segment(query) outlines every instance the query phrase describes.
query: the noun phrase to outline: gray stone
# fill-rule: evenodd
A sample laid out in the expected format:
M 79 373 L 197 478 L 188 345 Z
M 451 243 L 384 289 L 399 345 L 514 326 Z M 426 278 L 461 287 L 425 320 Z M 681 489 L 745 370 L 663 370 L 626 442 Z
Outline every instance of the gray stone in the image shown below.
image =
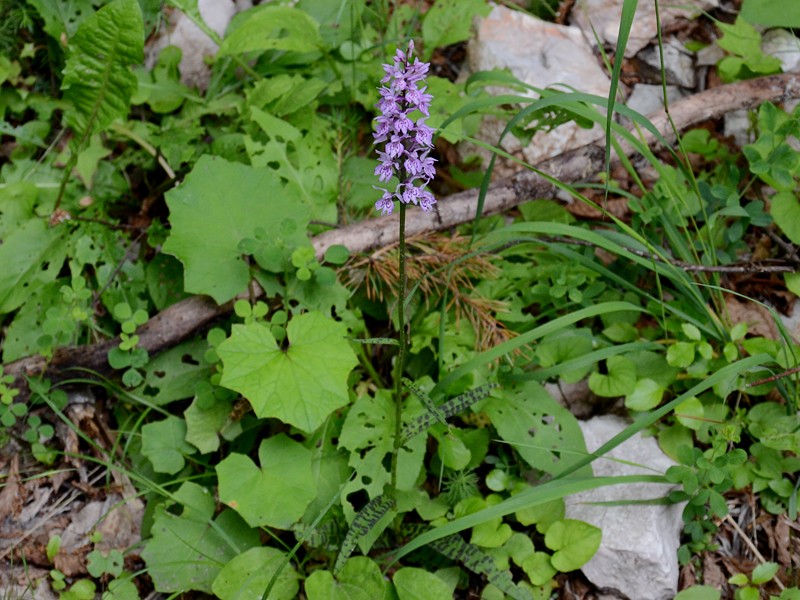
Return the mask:
M 660 115 L 664 113 L 663 90 L 660 85 L 636 84 L 633 89 L 626 103 L 629 108 L 651 118 Z M 677 86 L 667 86 L 667 101 L 671 104 L 686 96 Z
M 579 28 L 554 24 L 497 5 L 489 15 L 478 22 L 476 34 L 468 46 L 468 67 L 471 72 L 506 68 L 521 81 L 541 89 L 552 85 L 564 90 L 574 89 L 603 96 L 608 96 L 610 81 Z M 604 134 L 598 126 L 588 131 L 569 122 L 546 133 L 538 132 L 526 149 L 513 136 L 507 136 L 501 146 L 509 153 L 521 153 L 526 161 L 532 164 L 568 149 L 599 139 Z M 504 124 L 495 119 L 486 118 L 479 138 L 496 145 Z M 506 90 L 492 90 L 502 94 Z
M 612 45 L 617 43 L 622 11 L 623 0 L 577 0 L 571 14 L 572 22 L 582 28 L 587 39 L 593 42 L 594 38 L 593 27 L 602 42 Z M 653 2 L 639 2 L 624 55 L 629 59 L 649 44 L 657 36 L 657 27 Z M 679 18 L 695 18 L 701 11 L 716 7 L 720 0 L 685 0 L 674 4 L 660 3 L 660 17 L 662 29 L 666 29 Z
M 729 112 L 725 114 L 723 121 L 723 130 L 725 135 L 733 138 L 735 142 L 740 148 L 753 141 L 753 128 L 750 116 L 750 111 L 743 109 Z
M 782 70 L 785 72 L 800 72 L 800 40 L 790 32 L 784 29 L 772 29 L 763 34 L 761 47 L 763 52 L 779 59 L 782 64 Z
M 677 553 L 682 525 L 682 505 L 594 505 L 589 502 L 611 502 L 659 498 L 664 496 L 672 489 L 670 485 L 643 483 L 611 486 L 570 496 L 566 500 L 566 517 L 587 521 L 603 530 L 603 538 L 598 552 L 582 569 L 587 578 L 598 587 L 618 591 L 629 598 L 639 600 L 669 600 L 677 593 L 678 569 Z M 643 437 L 637 434 L 602 458 L 595 460 L 592 465 L 595 476 L 604 476 L 663 473 L 674 463 L 661 451 L 655 439 Z M 601 416 L 581 423 L 588 451 L 594 451 L 629 425 L 625 420 L 614 416 Z M 610 458 L 633 462 L 640 466 L 617 462 Z
M 668 84 L 680 86 L 686 88 L 694 88 L 696 84 L 696 74 L 691 53 L 685 49 L 677 39 L 673 37 L 668 40 L 660 47 L 656 45 L 649 46 L 640 52 L 638 58 L 652 69 L 660 76 L 662 47 L 663 47 L 664 74 Z

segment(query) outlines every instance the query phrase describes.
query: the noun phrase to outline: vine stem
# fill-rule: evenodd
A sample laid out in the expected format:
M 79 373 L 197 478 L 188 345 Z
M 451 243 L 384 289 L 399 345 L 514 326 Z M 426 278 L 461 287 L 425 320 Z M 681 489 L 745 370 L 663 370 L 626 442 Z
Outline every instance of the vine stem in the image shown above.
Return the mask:
M 405 319 L 406 273 L 406 261 L 405 227 L 406 207 L 402 200 L 399 204 L 399 272 L 398 297 L 399 349 L 395 370 L 395 425 L 394 444 L 391 463 L 391 492 L 396 502 L 397 496 L 397 477 L 399 452 L 402 444 L 402 397 L 403 391 L 402 380 L 405 364 L 408 340 Z

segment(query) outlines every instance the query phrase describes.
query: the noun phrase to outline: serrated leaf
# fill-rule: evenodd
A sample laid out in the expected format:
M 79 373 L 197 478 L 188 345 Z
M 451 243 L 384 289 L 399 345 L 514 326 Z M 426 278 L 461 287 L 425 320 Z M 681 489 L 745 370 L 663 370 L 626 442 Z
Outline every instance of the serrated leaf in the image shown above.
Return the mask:
M 220 500 L 238 512 L 248 524 L 254 527 L 265 526 L 286 529 L 299 520 L 308 505 L 316 496 L 317 492 L 312 471 L 312 452 L 282 433 L 262 441 L 258 451 L 260 467 L 254 464 L 247 455 L 232 453 L 220 462 L 216 468 L 219 484 Z
M 319 24 L 306 13 L 293 7 L 263 5 L 249 10 L 239 18 L 239 26 L 227 35 L 219 49 L 218 56 L 223 56 L 271 50 L 298 53 L 306 53 L 318 51 L 323 47 L 323 41 L 319 33 Z
M 220 345 L 217 351 L 223 363 L 222 385 L 240 393 L 247 398 L 260 418 L 275 417 L 308 433 L 315 430 L 331 413 L 349 402 L 347 379 L 350 372 L 357 364 L 357 359 L 345 338 L 346 330 L 345 326 L 319 313 L 311 312 L 294 317 L 287 326 L 288 349 L 279 348 L 269 328 L 261 324 L 234 325 L 231 337 Z
M 182 592 L 192 589 L 212 594 L 212 583 L 224 565 L 237 555 L 252 547 L 259 546 L 259 537 L 257 531 L 250 529 L 234 511 L 226 510 L 213 520 L 215 508 L 214 498 L 209 491 L 194 483 L 185 482 L 173 496 L 183 508 L 179 515 L 167 510 L 167 505 L 161 504 L 156 507 L 151 532 L 152 536 L 146 543 L 142 556 L 146 562 L 156 590 L 163 593 Z
M 426 570 L 412 567 L 405 567 L 398 570 L 393 577 L 393 581 L 399 600 L 453 600 L 453 590 L 440 578 Z
M 221 600 L 242 600 L 246 598 L 259 599 L 278 568 L 282 569 L 269 595 L 269 600 L 291 600 L 296 598 L 299 590 L 298 575 L 293 565 L 284 563 L 285 553 L 272 547 L 259 547 L 250 549 L 235 557 L 223 567 L 212 583 L 212 592 Z
M 144 30 L 141 10 L 136 0 L 113 0 L 83 22 L 69 45 L 70 53 L 65 65 L 62 86 L 64 97 L 71 105 L 65 113 L 65 122 L 80 136 L 105 129 L 114 119 L 127 117 L 131 97 L 137 86 L 137 81 L 129 67 L 143 62 Z
M 142 427 L 142 454 L 148 458 L 153 465 L 155 471 L 161 473 L 174 474 L 182 469 L 185 463 L 185 456 L 194 454 L 195 448 L 185 441 L 186 431 L 186 424 L 184 420 L 174 416 L 168 416 L 165 420 L 147 424 Z
M 502 439 L 513 446 L 530 466 L 548 473 L 556 473 L 579 461 L 586 451 L 582 433 L 575 417 L 565 408 L 552 399 L 540 385 L 534 382 L 528 382 L 510 389 L 503 388 L 501 397 L 488 399 L 482 409 L 490 416 L 493 425 Z
M 600 529 L 590 524 L 581 521 L 570 519 L 565 519 L 554 523 L 549 527 L 545 536 L 545 543 L 554 553 L 551 558 L 552 565 L 561 572 L 568 572 L 578 569 L 588 562 L 598 549 L 602 538 L 602 533 Z
M 162 250 L 177 257 L 185 266 L 185 288 L 187 292 L 210 295 L 220 305 L 245 290 L 250 279 L 249 267 L 243 259 L 239 244 L 243 239 L 256 237 L 256 230 L 263 232 L 263 239 L 290 247 L 308 244 L 305 232 L 308 225 L 308 210 L 293 192 L 287 189 L 271 171 L 257 169 L 238 163 L 232 163 L 218 157 L 202 156 L 180 186 L 169 191 L 165 196 L 170 212 L 171 233 Z M 285 222 L 295 222 L 294 232 L 282 226 Z
M 305 581 L 304 590 L 308 600 L 383 600 L 389 597 L 388 585 L 376 563 L 367 557 L 357 556 L 348 559 L 335 579 L 329 571 L 321 570 L 314 571 Z

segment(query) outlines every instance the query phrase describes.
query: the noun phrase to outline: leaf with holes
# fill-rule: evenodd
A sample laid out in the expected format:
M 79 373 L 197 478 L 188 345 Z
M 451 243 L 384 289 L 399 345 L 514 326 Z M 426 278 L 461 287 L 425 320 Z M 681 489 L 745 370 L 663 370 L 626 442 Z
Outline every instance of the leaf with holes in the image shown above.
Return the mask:
M 512 388 L 503 388 L 498 398 L 491 398 L 483 405 L 483 411 L 487 413 L 501 438 L 514 447 L 530 466 L 552 474 L 568 468 L 572 464 L 581 460 L 586 451 L 582 433 L 574 416 L 565 408 L 552 399 L 548 393 L 536 382 L 527 382 Z
M 258 237 L 280 248 L 307 245 L 306 230 L 308 223 L 308 210 L 292 191 L 286 188 L 270 170 L 260 170 L 243 164 L 229 162 L 218 157 L 202 156 L 181 185 L 167 192 L 166 199 L 170 212 L 171 233 L 162 250 L 177 257 L 185 266 L 185 288 L 187 292 L 210 295 L 220 305 L 245 290 L 250 279 L 249 267 L 242 257 L 241 241 Z
M 317 491 L 312 472 L 312 452 L 282 433 L 262 441 L 258 451 L 260 467 L 254 464 L 247 455 L 232 453 L 220 462 L 216 469 L 219 481 L 219 492 L 220 500 L 235 510 L 253 527 L 264 526 L 287 529 L 301 517 L 309 503 L 316 497 Z
M 351 498 L 365 493 L 369 500 L 383 493 L 384 486 L 390 481 L 390 465 L 395 425 L 395 407 L 391 392 L 381 389 L 374 396 L 364 395 L 355 402 L 348 412 L 339 439 L 339 446 L 350 452 L 349 465 L 356 471 L 356 475 L 345 487 L 342 493 L 344 515 L 351 523 L 357 510 Z M 423 464 L 426 444 L 426 436 L 417 436 L 403 444 L 398 457 L 398 471 L 397 486 L 400 491 L 413 490 Z M 419 401 L 411 395 L 406 401 L 403 413 L 405 422 L 412 420 L 423 411 Z
M 346 330 L 344 325 L 316 312 L 309 312 L 293 318 L 287 326 L 288 349 L 280 349 L 268 326 L 257 323 L 234 326 L 230 337 L 218 347 L 217 351 L 223 363 L 222 385 L 240 393 L 248 398 L 259 418 L 274 417 L 307 433 L 314 431 L 333 411 L 346 405 L 349 401 L 347 378 L 358 361 L 345 338 Z

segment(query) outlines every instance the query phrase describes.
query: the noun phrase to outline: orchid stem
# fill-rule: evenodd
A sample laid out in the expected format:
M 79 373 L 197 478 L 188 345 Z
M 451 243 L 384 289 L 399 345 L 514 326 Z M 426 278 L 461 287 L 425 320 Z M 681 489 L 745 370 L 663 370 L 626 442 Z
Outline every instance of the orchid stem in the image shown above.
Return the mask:
M 404 372 L 407 348 L 407 330 L 405 321 L 406 271 L 405 223 L 406 207 L 404 203 L 400 201 L 399 206 L 399 273 L 398 296 L 399 348 L 396 365 L 395 378 L 395 424 L 394 445 L 391 466 L 391 491 L 396 502 L 397 498 L 397 477 L 399 452 L 402 445 L 402 418 L 403 404 L 402 399 L 403 393 L 402 378 Z

